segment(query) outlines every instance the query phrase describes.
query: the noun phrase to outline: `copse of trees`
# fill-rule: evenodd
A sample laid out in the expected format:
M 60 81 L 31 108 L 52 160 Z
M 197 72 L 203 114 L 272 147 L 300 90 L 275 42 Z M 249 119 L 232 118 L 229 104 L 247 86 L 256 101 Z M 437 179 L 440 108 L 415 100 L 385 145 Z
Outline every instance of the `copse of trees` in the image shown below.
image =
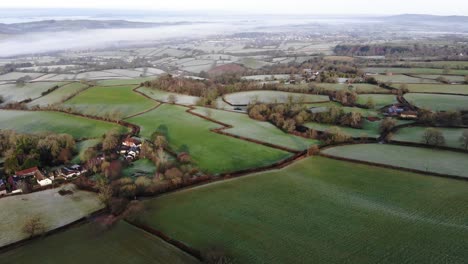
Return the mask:
M 334 106 L 330 106 L 327 111 L 323 112 L 315 113 L 311 114 L 310 120 L 320 123 L 337 125 L 340 126 L 345 126 L 353 128 L 358 128 L 358 129 L 362 128 L 363 120 L 362 114 L 358 112 L 345 112 L 342 108 Z
M 466 150 L 468 150 L 468 129 L 464 129 L 466 130 L 463 130 L 462 134 L 459 140 L 461 144 L 461 147 Z
M 435 112 L 429 110 L 423 109 L 419 109 L 419 121 L 424 124 L 430 126 L 459 126 L 464 124 L 468 124 L 468 120 L 465 120 L 462 115 L 461 112 L 457 111 Z
M 430 145 L 436 147 L 445 145 L 445 138 L 443 134 L 439 129 L 433 128 L 427 128 L 424 133 L 422 137 L 422 142 L 425 144 Z
M 69 162 L 75 152 L 75 142 L 72 136 L 67 134 L 60 134 L 48 133 L 39 135 L 21 134 L 11 131 L 0 131 L 0 153 L 5 159 L 4 169 L 7 174 L 11 174 L 18 170 L 27 169 L 36 166 L 52 166 Z

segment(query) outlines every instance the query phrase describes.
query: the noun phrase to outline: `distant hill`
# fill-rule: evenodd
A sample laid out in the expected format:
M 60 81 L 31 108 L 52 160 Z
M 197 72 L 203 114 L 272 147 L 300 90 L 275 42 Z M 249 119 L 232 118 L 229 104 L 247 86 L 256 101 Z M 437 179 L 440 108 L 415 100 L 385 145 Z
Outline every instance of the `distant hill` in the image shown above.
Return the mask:
M 89 29 L 101 29 L 124 28 L 148 28 L 169 25 L 174 25 L 189 24 L 188 22 L 160 23 L 132 22 L 123 20 L 45 20 L 41 21 L 29 22 L 24 23 L 2 24 L 0 22 L 0 34 L 19 34 L 35 32 L 44 32 L 67 31 L 73 31 Z
M 389 21 L 398 22 L 419 22 L 424 23 L 428 22 L 451 23 L 468 23 L 468 16 L 441 16 L 433 15 L 411 14 L 401 14 L 403 15 L 398 15 L 385 17 L 385 20 Z

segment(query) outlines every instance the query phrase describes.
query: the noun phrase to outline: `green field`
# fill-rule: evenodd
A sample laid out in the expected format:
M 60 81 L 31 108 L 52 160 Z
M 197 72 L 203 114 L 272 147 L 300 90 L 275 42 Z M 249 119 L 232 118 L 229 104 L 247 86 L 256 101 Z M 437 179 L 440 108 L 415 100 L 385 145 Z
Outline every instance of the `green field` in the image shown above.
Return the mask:
M 291 97 L 295 100 L 302 99 L 305 103 L 324 102 L 329 101 L 329 96 L 317 95 L 305 94 L 284 92 L 280 91 L 265 91 L 251 91 L 234 93 L 225 95 L 224 97 L 226 101 L 234 105 L 246 105 L 255 101 L 266 103 L 283 103 L 287 102 L 289 97 Z
M 34 99 L 40 97 L 42 93 L 55 86 L 60 86 L 66 83 L 60 82 L 37 82 L 35 83 L 26 83 L 25 85 L 19 86 L 15 84 L 6 84 L 0 85 L 0 94 L 4 99 L 5 103 L 14 102 L 18 102 L 23 101 L 27 99 Z
M 376 121 L 377 122 L 372 122 L 365 120 L 364 120 L 363 124 L 363 128 L 361 129 L 346 127 L 339 127 L 342 131 L 347 133 L 353 137 L 361 137 L 365 135 L 370 138 L 377 138 L 380 136 L 379 129 L 380 122 Z M 305 124 L 306 127 L 319 131 L 325 131 L 337 125 L 324 124 L 315 122 L 309 122 Z
M 118 129 L 123 132 L 127 131 L 127 128 L 111 123 L 107 122 L 90 119 L 58 112 L 38 111 L 27 111 L 5 110 L 0 110 L 0 129 L 7 130 L 14 130 L 21 133 L 38 133 L 45 132 L 66 133 L 71 135 L 76 138 L 93 138 L 100 137 L 108 131 L 112 129 Z
M 155 89 L 153 89 L 145 87 L 142 87 L 138 89 L 138 90 L 151 98 L 161 102 L 169 102 L 169 95 L 173 95 L 175 99 L 175 103 L 185 105 L 195 105 L 200 98 L 195 96 L 186 95 L 174 93 L 167 92 Z
M 465 76 L 447 75 L 418 75 L 417 77 L 425 78 L 430 79 L 434 79 L 434 80 L 440 77 L 442 77 L 450 81 L 451 82 L 459 82 L 461 83 L 465 81 Z
M 331 148 L 324 150 L 323 153 L 334 156 L 347 158 L 360 161 L 359 160 L 411 169 L 455 176 L 464 177 L 468 177 L 468 154 L 465 154 L 456 152 L 422 148 L 383 144 L 362 144 L 358 145 L 350 145 Z
M 83 113 L 88 115 L 101 116 L 111 115 L 115 113 L 121 113 L 116 116 L 125 117 L 130 116 L 149 109 L 157 105 L 157 103 L 151 100 L 146 98 L 139 94 L 132 91 L 135 86 L 129 85 L 128 86 L 98 87 L 93 87 L 79 94 L 63 104 L 64 107 L 70 107 Z
M 102 208 L 102 206 L 94 193 L 76 190 L 75 185 L 67 185 L 67 186 L 24 195 L 8 197 L 0 199 L 0 206 L 1 210 L 0 219 L 1 224 L 0 227 L 0 247 L 29 237 L 22 232 L 22 228 L 29 217 L 40 216 L 48 231 L 69 224 Z M 65 196 L 58 195 L 58 191 L 63 188 L 69 189 L 74 191 L 73 195 Z
M 449 93 L 460 94 L 464 94 L 468 95 L 468 85 L 461 85 L 441 84 L 407 84 L 408 88 L 410 92 L 423 93 Z
M 435 111 L 465 110 L 468 110 L 468 96 L 447 95 L 429 94 L 425 94 L 409 93 L 404 96 L 407 101 L 412 104 L 418 107 Z
M 249 118 L 247 114 L 236 113 L 206 108 L 197 108 L 193 112 L 210 117 L 218 121 L 231 125 L 234 127 L 223 131 L 231 134 L 248 138 L 296 150 L 303 150 L 308 149 L 311 145 L 320 143 L 317 140 L 307 139 L 289 134 L 284 132 L 268 122 L 262 122 Z
M 219 125 L 205 120 L 185 112 L 187 108 L 179 106 L 165 104 L 154 110 L 127 120 L 129 122 L 139 125 L 141 128 L 141 136 L 149 138 L 153 132 L 162 126 L 166 128 L 168 132 L 168 139 L 171 147 L 177 151 L 187 151 L 191 154 L 192 158 L 201 169 L 209 173 L 213 173 L 228 172 L 267 165 L 291 156 L 290 153 L 271 148 L 211 132 L 210 129 L 219 128 Z
M 97 85 L 100 86 L 108 86 L 127 85 L 138 85 L 142 83 L 142 82 L 154 80 L 157 77 L 140 77 L 142 78 L 124 79 L 117 79 L 101 80 L 97 81 Z
M 87 87 L 89 86 L 86 85 L 81 83 L 75 82 L 76 83 L 72 83 L 65 85 L 54 91 L 45 96 L 33 101 L 28 104 L 28 106 L 34 106 L 38 105 L 41 106 L 45 106 L 63 102 L 66 99 L 70 96 L 83 90 Z
M 78 153 L 73 159 L 72 162 L 77 163 L 86 162 L 81 160 L 81 155 L 83 155 L 86 150 L 91 147 L 94 147 L 101 142 L 102 142 L 102 139 L 91 139 L 87 140 L 81 141 L 76 144 L 76 148 Z
M 390 93 L 390 90 L 382 88 L 378 86 L 370 84 L 362 83 L 354 83 L 356 84 L 352 84 L 352 89 L 358 93 Z M 316 86 L 328 90 L 346 90 L 350 89 L 348 84 L 330 83 L 317 83 Z
M 464 182 L 333 160 L 320 157 L 315 157 L 302 160 L 282 170 L 262 173 L 178 192 L 147 201 L 147 210 L 141 220 L 176 239 L 201 250 L 213 247 L 222 248 L 234 258 L 235 263 L 464 263 L 468 257 L 468 226 L 466 221 L 468 197 L 468 183 Z
M 443 69 L 427 68 L 403 68 L 379 67 L 375 67 L 373 68 L 364 68 L 363 70 L 366 72 L 384 74 L 384 73 L 403 74 L 414 74 L 437 75 L 441 75 L 445 74 Z M 468 75 L 468 70 L 451 70 L 450 69 L 449 74 L 454 75 Z
M 140 176 L 146 176 L 153 177 L 156 171 L 156 167 L 154 163 L 150 160 L 144 159 L 140 159 L 130 164 L 130 166 L 126 168 L 122 171 L 122 175 L 126 177 L 136 178 Z
M 376 75 L 378 76 L 373 76 L 377 81 L 385 83 L 389 82 L 396 83 L 412 83 L 416 84 L 423 83 L 431 83 L 435 84 L 440 83 L 434 80 L 418 78 L 405 75 L 393 75 L 389 76 L 385 75 Z
M 360 104 L 364 105 L 368 102 L 368 98 L 372 98 L 376 108 L 380 108 L 389 105 L 396 103 L 397 103 L 397 100 L 395 95 L 391 95 L 373 94 L 362 94 L 358 96 L 358 98 L 357 103 Z
M 105 230 L 95 224 L 85 224 L 57 234 L 38 240 L 36 240 L 22 247 L 0 254 L 1 262 L 5 264 L 22 263 L 71 264 L 94 263 L 131 264 L 143 264 L 152 263 L 156 264 L 177 263 L 199 263 L 196 259 L 190 256 L 169 244 L 154 236 L 130 225 L 125 222 L 120 222 L 109 230 Z
M 427 127 L 407 127 L 399 129 L 393 136 L 392 140 L 400 141 L 402 142 L 423 143 L 423 135 Z M 445 146 L 453 148 L 462 148 L 461 144 L 459 140 L 462 134 L 465 129 L 459 128 L 436 128 L 443 133 L 446 142 Z

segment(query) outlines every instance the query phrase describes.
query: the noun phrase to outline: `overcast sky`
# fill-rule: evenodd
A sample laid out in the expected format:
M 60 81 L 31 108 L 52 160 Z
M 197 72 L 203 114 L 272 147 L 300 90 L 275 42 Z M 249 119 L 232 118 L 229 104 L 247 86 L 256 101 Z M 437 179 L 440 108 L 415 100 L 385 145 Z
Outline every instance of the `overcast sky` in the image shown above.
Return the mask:
M 237 13 L 241 12 L 243 13 L 310 14 L 400 14 L 404 13 L 423 14 L 454 15 L 468 15 L 468 1 L 464 0 L 346 0 L 257 0 L 231 0 L 227 1 L 217 0 L 110 0 L 16 0 L 12 1 L 4 0 L 0 0 L 0 9 L 5 8 L 84 8 L 125 9 L 146 10 L 150 9 L 159 10 L 189 11 L 191 10 L 202 11 L 223 10 Z

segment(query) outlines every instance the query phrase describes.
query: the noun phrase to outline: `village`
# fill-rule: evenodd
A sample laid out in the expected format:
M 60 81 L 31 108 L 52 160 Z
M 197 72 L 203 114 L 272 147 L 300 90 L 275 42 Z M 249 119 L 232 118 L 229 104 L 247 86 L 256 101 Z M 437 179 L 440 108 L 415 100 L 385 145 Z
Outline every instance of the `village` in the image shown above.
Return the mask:
M 0 179 L 0 198 L 4 196 L 8 196 L 44 190 L 57 187 L 57 184 L 64 184 L 72 181 L 77 177 L 83 175 L 89 176 L 92 172 L 90 170 L 90 164 L 95 165 L 101 164 L 104 160 L 104 155 L 100 154 L 92 160 L 87 162 L 87 164 L 69 164 L 56 167 L 48 170 L 46 169 L 41 169 L 36 166 L 15 172 L 14 175 L 9 175 L 6 180 Z M 141 140 L 133 137 L 128 137 L 123 140 L 116 153 L 120 155 L 120 159 L 132 162 L 138 159 L 140 154 L 142 142 Z M 0 163 L 0 169 L 2 169 L 4 163 Z

